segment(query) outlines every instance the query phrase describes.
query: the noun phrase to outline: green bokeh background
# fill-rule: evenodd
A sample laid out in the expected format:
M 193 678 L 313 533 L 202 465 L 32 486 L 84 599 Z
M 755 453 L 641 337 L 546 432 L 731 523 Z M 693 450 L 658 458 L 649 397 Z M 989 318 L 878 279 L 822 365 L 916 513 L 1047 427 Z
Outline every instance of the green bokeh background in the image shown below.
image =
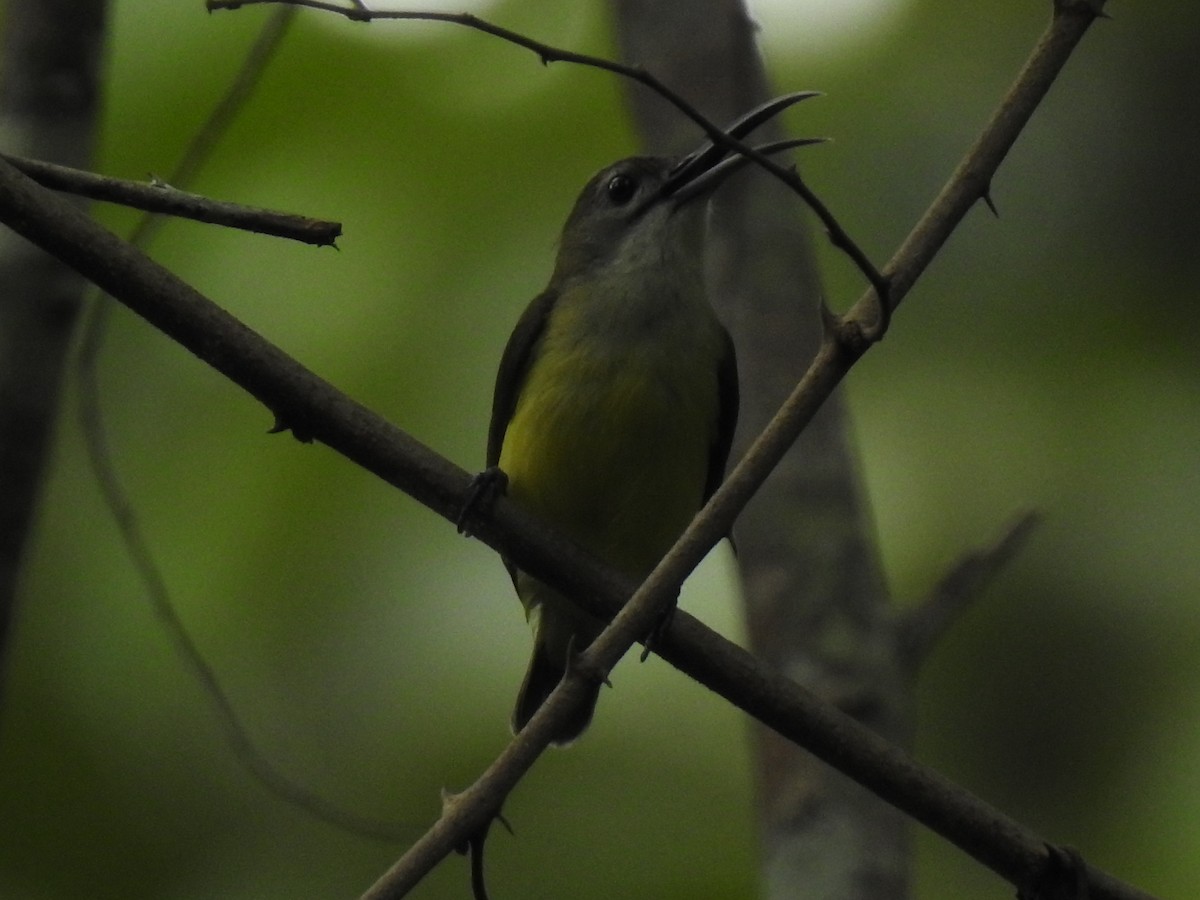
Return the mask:
M 888 574 L 900 603 L 920 598 L 950 563 L 1028 506 L 1046 515 L 1030 547 L 942 645 L 922 678 L 919 756 L 1042 833 L 1162 897 L 1191 897 L 1200 874 L 1200 372 L 1198 315 L 1200 8 L 1186 0 L 1111 3 L 1000 172 L 993 189 L 1002 218 L 975 210 L 907 301 L 888 340 L 851 373 L 848 389 Z M 542 68 L 530 54 L 453 26 L 364 25 L 306 14 L 195 189 L 213 196 L 342 220 L 340 252 L 174 222 L 153 247 L 154 256 L 323 376 L 467 469 L 480 468 L 494 366 L 516 315 L 547 278 L 557 230 L 579 186 L 594 169 L 635 149 L 613 77 L 562 65 Z M 264 752 L 295 779 L 356 812 L 406 822 L 414 838 L 437 813 L 439 788 L 465 786 L 500 749 L 529 638 L 503 569 L 489 550 L 324 448 L 266 435 L 267 411 L 138 319 L 115 313 L 101 375 L 116 460 L 180 612 Z M 149 609 L 81 452 L 72 384 L 24 582 L 0 721 L 0 897 L 269 898 L 358 896 L 402 849 L 346 835 L 269 796 L 234 759 L 206 699 Z M 660 662 L 626 662 L 586 741 L 545 758 L 505 807 L 518 837 L 497 832 L 488 849 L 495 897 L 755 897 L 755 854 L 746 722 Z M 778 89 L 820 88 L 828 95 L 791 113 L 793 131 L 837 139 L 803 156 L 811 182 L 875 259 L 883 261 L 933 195 L 994 106 L 1043 27 L 1050 3 L 969 4 L 914 0 L 874 35 L 829 52 L 763 22 L 769 66 Z M 124 0 L 115 4 L 100 171 L 131 178 L 167 172 L 236 69 L 266 11 L 205 14 L 200 1 Z M 611 53 L 602 6 L 539 1 L 502 3 L 488 17 L 577 50 Z M 917 896 L 1008 898 L 1011 888 L 939 839 L 921 832 Z M 684 604 L 725 633 L 740 634 L 736 594 L 723 555 L 694 578 Z M 845 307 L 862 289 L 844 260 L 822 249 L 830 302 Z M 467 897 L 465 862 L 447 860 L 414 896 Z M 123 231 L 133 217 L 107 207 L 97 215 Z

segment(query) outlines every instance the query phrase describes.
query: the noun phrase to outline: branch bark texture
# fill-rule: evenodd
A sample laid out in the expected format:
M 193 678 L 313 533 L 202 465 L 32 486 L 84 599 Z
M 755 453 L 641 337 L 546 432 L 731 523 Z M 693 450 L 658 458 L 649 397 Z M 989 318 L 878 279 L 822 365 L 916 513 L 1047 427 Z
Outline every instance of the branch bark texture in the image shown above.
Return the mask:
M 285 424 L 332 447 L 451 520 L 456 519 L 470 481 L 468 475 L 328 385 L 164 269 L 0 161 L 0 220 L 74 267 L 265 403 Z M 920 766 L 904 752 L 681 612 L 655 645 L 663 657 L 754 716 L 933 829 L 1012 882 L 1023 887 L 1038 884 L 1061 861 L 1038 836 L 943 777 Z M 810 421 L 844 375 L 871 345 L 863 336 L 878 316 L 869 297 L 843 318 L 827 317 L 816 360 L 788 397 L 784 410 L 769 424 L 678 545 L 638 594 L 643 598 L 670 587 L 723 531 Z M 634 588 L 499 497 L 492 514 L 473 523 L 476 534 L 530 572 L 580 597 L 589 610 L 607 616 L 619 611 Z M 548 740 L 551 708 L 570 702 L 570 678 L 482 779 L 448 805 L 446 814 L 419 844 L 404 881 L 386 879 L 371 896 L 399 896 L 442 858 L 483 830 L 506 793 L 506 785 L 534 762 Z M 649 607 L 635 600 L 593 647 L 607 656 L 592 661 L 606 667 Z M 1093 898 L 1142 897 L 1146 895 L 1084 865 Z M 907 262 L 893 260 L 897 279 Z M 903 270 L 910 285 L 920 270 Z
M 339 223 L 212 199 L 185 191 L 161 182 L 145 183 L 120 179 L 33 159 L 28 159 L 0 153 L 5 160 L 43 186 L 95 200 L 106 201 L 153 213 L 180 217 L 318 245 L 333 245 L 342 231 Z

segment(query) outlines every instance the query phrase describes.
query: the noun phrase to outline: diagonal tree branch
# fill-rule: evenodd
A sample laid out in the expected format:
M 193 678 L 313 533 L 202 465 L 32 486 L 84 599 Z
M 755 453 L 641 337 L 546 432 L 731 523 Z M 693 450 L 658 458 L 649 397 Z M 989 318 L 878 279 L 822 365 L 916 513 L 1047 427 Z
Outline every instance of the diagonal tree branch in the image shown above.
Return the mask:
M 889 305 L 894 310 L 975 202 L 988 199 L 992 178 L 1075 49 L 1097 17 L 1102 17 L 1106 0 L 1053 0 L 1053 13 L 1051 21 L 994 114 L 932 204 L 883 269 L 883 276 L 889 286 Z M 859 299 L 850 313 L 850 319 L 863 318 L 877 301 L 869 292 Z
M 293 427 L 302 429 L 453 520 L 469 483 L 467 474 L 337 391 L 179 280 L 57 198 L 0 162 L 0 220 L 76 268 L 264 402 Z M 681 612 L 655 648 L 663 657 L 941 834 L 1017 885 L 1035 884 L 1058 859 L 1037 836 L 803 690 Z M 599 676 L 654 616 L 655 590 L 663 598 L 721 533 L 835 385 L 870 346 L 865 325 L 871 305 L 861 300 L 846 318 L 828 317 L 826 338 L 816 360 L 784 408 L 669 555 L 584 659 L 583 670 L 568 678 L 526 730 L 505 750 L 497 764 L 525 771 L 537 757 L 583 678 Z M 492 513 L 476 522 L 475 533 L 532 573 L 576 594 L 590 610 L 612 614 L 633 587 L 535 522 L 502 497 Z M 434 845 L 423 859 L 428 868 L 483 827 L 501 803 L 504 785 L 484 778 L 448 810 L 418 847 Z M 1147 896 L 1105 874 L 1086 867 L 1092 898 Z M 910 286 L 931 257 L 909 243 L 909 256 L 893 260 L 892 270 Z M 1062 7 L 1051 30 L 1076 26 L 1083 13 Z M 1073 42 L 1049 42 L 1067 55 L 1090 22 L 1089 16 Z M 1024 119 L 998 116 L 997 129 L 1019 128 Z M 936 236 L 939 227 L 926 218 L 919 227 Z M 1036 67 L 1034 73 L 1056 72 L 1058 67 Z M 376 896 L 399 896 L 390 886 Z
M 887 294 L 886 282 L 874 265 L 819 197 L 805 184 L 794 167 L 786 167 L 719 128 L 682 95 L 643 67 L 555 47 L 469 14 L 403 10 L 371 10 L 360 0 L 349 0 L 351 7 L 329 0 L 205 0 L 208 11 L 237 9 L 243 6 L 267 4 L 307 8 L 341 15 L 353 21 L 366 22 L 390 20 L 436 21 L 463 26 L 498 38 L 536 53 L 543 63 L 566 62 L 611 72 L 641 84 L 660 96 L 699 127 L 714 144 L 745 157 L 784 183 L 801 198 L 820 220 L 834 246 L 848 255 L 880 297 Z M 886 308 L 879 322 L 880 337 L 886 322 Z
M 62 201 L 0 162 L 0 217 L 17 231 L 70 264 L 256 396 L 284 419 L 374 472 L 452 520 L 470 483 L 467 474 L 337 391 L 175 277 Z M 1043 840 L 795 685 L 681 611 L 655 648 L 664 658 L 946 837 L 989 867 L 1020 886 L 1036 882 L 1052 859 Z M 858 305 L 845 320 L 829 316 L 827 335 L 816 360 L 785 406 L 663 563 L 584 657 L 583 670 L 568 678 L 520 737 L 513 741 L 486 775 L 457 801 L 404 859 L 416 857 L 425 871 L 491 820 L 506 791 L 537 758 L 583 681 L 607 670 L 656 615 L 656 607 L 728 527 L 735 514 L 833 388 L 868 347 L 854 318 Z M 577 549 L 549 533 L 504 498 L 498 498 L 493 515 L 479 518 L 475 533 L 530 571 L 582 597 L 594 611 L 613 613 L 633 588 Z M 1146 896 L 1089 867 L 1086 872 L 1095 898 Z M 399 896 L 397 885 L 386 876 L 375 896 Z M 918 274 L 892 261 L 910 286 Z M 996 128 L 1015 127 L 1006 116 Z M 505 777 L 488 777 L 498 769 Z
M 903 291 L 888 298 L 894 308 L 941 244 L 977 198 L 986 198 L 990 174 L 980 187 L 971 183 L 971 173 L 989 169 L 994 172 L 1040 100 L 1099 9 L 1099 5 L 1059 4 L 1053 21 L 999 112 L 928 215 L 920 223 L 917 230 L 929 239 L 931 248 L 927 256 L 912 252 L 920 243 L 906 242 L 891 268 L 906 277 Z M 864 342 L 876 337 L 870 324 L 854 319 L 871 300 L 865 297 L 845 320 L 829 319 L 831 331 L 839 333 L 840 341 L 834 342 L 855 358 L 867 348 Z M 366 895 L 372 897 L 401 896 L 401 883 L 418 868 L 424 851 L 417 845 Z M 486 819 L 493 808 L 489 805 L 494 794 L 507 792 L 488 776 L 503 777 L 494 767 L 477 784 L 481 801 L 474 809 Z M 455 809 L 456 816 L 469 807 L 465 799 Z M 438 826 L 429 835 L 436 844 Z M 973 160 L 987 160 L 982 165 L 973 164 Z M 830 345 L 828 341 L 822 348 L 823 354 Z M 473 827 L 469 821 L 462 826 L 469 829 Z M 779 424 L 784 416 L 778 417 L 773 425 Z M 814 749 L 810 743 L 800 742 L 810 749 Z M 796 394 L 802 394 L 803 382 Z M 782 443 L 790 447 L 790 438 Z M 721 497 L 714 497 L 714 507 Z M 820 359 L 814 368 L 820 369 Z
M 1033 512 L 1026 512 L 1017 518 L 993 544 L 965 555 L 948 571 L 924 602 L 897 615 L 895 625 L 895 637 L 902 665 L 910 675 L 915 675 L 943 635 L 976 600 L 985 588 L 1025 545 L 1030 535 L 1039 522 L 1039 516 Z
M 898 670 L 893 649 L 891 606 L 850 427 L 845 392 L 835 391 L 737 520 L 734 535 L 748 650 L 900 746 L 910 748 L 914 725 L 913 681 Z M 738 350 L 742 403 L 732 457 L 737 459 L 775 413 L 820 345 L 822 290 L 809 232 L 815 225 L 766 174 L 752 171 L 723 187 L 713 202 L 709 239 L 710 295 Z M 912 820 L 772 730 L 755 724 L 749 729 L 753 745 L 760 890 L 763 900 L 899 900 L 908 896 L 913 866 Z M 712 118 L 724 121 L 774 93 L 757 46 L 758 34 L 742 0 L 692 0 L 680 5 L 648 0 L 611 0 L 622 59 L 643 64 L 682 89 Z M 644 146 L 650 153 L 678 153 L 694 144 L 694 127 L 659 97 L 631 82 L 625 92 Z M 757 133 L 765 140 L 786 136 L 777 118 Z
M 159 181 L 145 183 L 115 178 L 38 160 L 12 156 L 0 152 L 0 157 L 45 187 L 91 199 L 119 204 L 147 212 L 174 216 L 294 240 L 319 246 L 332 246 L 342 231 L 339 223 L 217 200 L 184 191 Z

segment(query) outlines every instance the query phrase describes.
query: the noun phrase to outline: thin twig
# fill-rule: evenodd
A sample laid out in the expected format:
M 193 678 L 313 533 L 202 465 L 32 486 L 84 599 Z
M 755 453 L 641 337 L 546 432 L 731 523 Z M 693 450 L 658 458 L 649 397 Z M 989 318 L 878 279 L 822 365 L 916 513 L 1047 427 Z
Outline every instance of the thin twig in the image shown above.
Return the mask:
M 326 444 L 454 522 L 472 477 L 319 378 L 179 279 L 69 205 L 0 161 L 0 218 L 28 239 L 68 263 L 263 402 Z M 1017 884 L 1037 876 L 1047 858 L 1045 843 L 1017 824 L 779 674 L 680 610 L 655 645 L 658 654 L 729 700 L 863 784 Z M 474 534 L 530 573 L 563 589 L 596 614 L 613 615 L 633 586 L 501 496 L 490 514 L 474 522 Z M 403 858 L 424 873 L 492 819 L 510 788 L 533 763 L 557 729 L 552 716 L 562 714 L 579 682 L 568 678 L 493 765 Z M 837 342 L 830 339 L 789 403 L 788 421 L 809 417 L 849 367 L 850 361 Z M 685 549 L 700 531 L 713 528 L 717 508 L 728 514 L 754 457 L 769 467 L 770 457 L 758 453 L 737 467 L 743 476 L 722 488 L 683 539 Z M 1148 896 L 1091 869 L 1092 900 Z M 777 447 L 792 425 L 777 420 L 760 440 Z M 375 896 L 403 895 L 389 873 Z M 646 605 L 641 601 L 633 611 L 644 615 Z M 612 645 L 602 637 L 593 647 Z
M 212 706 L 220 728 L 235 757 L 265 789 L 283 801 L 345 831 L 378 840 L 395 841 L 411 833 L 411 827 L 358 815 L 317 795 L 282 771 L 254 744 L 233 703 L 176 610 L 164 575 L 159 567 L 114 463 L 101 406 L 98 364 L 106 330 L 111 299 L 95 289 L 75 364 L 79 387 L 79 416 L 86 454 L 103 497 L 150 604 L 182 662 L 190 669 Z M 177 183 L 188 183 L 196 177 L 254 88 L 294 18 L 294 9 L 283 9 L 265 22 L 231 85 L 195 135 L 171 176 Z M 147 214 L 137 223 L 129 240 L 131 247 L 147 244 L 162 225 L 161 217 Z
M 173 275 L 4 164 L 0 162 L 0 219 L 115 294 L 134 310 L 292 422 L 301 422 L 309 433 L 454 522 L 470 484 L 469 475 L 330 386 Z M 1016 885 L 1034 884 L 1054 857 L 1036 835 L 764 665 L 680 610 L 656 642 L 656 651 L 668 661 L 934 830 Z M 830 318 L 831 328 L 816 360 L 778 416 L 702 513 L 613 628 L 625 629 L 653 603 L 652 586 L 664 587 L 701 540 L 716 540 L 748 484 L 752 488 L 818 407 L 868 346 L 849 339 L 844 320 Z M 473 533 L 530 573 L 568 592 L 592 613 L 611 615 L 619 610 L 632 585 L 501 497 L 489 516 L 480 516 Z M 404 857 L 417 879 L 494 817 L 504 796 L 540 754 L 579 687 L 578 677 L 566 680 L 492 766 Z M 1092 20 L 1073 8 L 1055 17 L 1051 46 L 1066 57 Z M 1089 866 L 1086 872 L 1093 900 L 1149 896 Z M 402 885 L 388 873 L 372 891 L 377 898 L 402 896 Z M 603 636 L 591 647 L 613 649 L 619 639 Z M 1056 39 L 1063 33 L 1076 35 L 1071 42 Z
M 318 245 L 332 245 L 341 232 L 340 224 L 224 203 L 235 221 L 223 221 L 219 218 L 204 218 L 203 214 L 191 216 L 163 206 L 173 204 L 185 207 L 192 196 L 169 186 L 191 184 L 251 95 L 265 67 L 276 52 L 295 17 L 296 8 L 284 8 L 266 20 L 229 87 L 189 142 L 182 157 L 167 178 L 169 184 L 148 186 L 85 173 L 77 173 L 85 179 L 74 178 L 71 171 L 34 161 L 5 159 L 48 187 L 75 192 L 95 199 L 121 203 L 153 213 L 181 215 L 212 223 L 244 228 L 235 210 L 245 210 L 242 219 L 253 220 L 256 214 L 265 214 L 264 227 L 246 229 Z M 165 222 L 160 216 L 148 215 L 140 219 L 128 238 L 134 245 L 145 246 Z M 146 205 L 119 198 L 119 185 L 130 186 L 126 196 L 141 198 Z M 82 181 L 90 184 L 90 190 L 75 190 L 71 185 Z M 38 172 L 47 177 L 59 179 L 60 184 L 48 184 L 40 179 Z M 92 326 L 91 331 L 95 335 L 100 330 Z
M 571 700 L 584 694 L 582 680 L 605 673 L 626 648 L 642 635 L 694 565 L 728 530 L 744 502 L 756 491 L 835 386 L 871 345 L 871 329 L 877 328 L 879 303 L 894 310 L 969 208 L 981 197 L 1000 163 L 1102 6 L 1102 0 L 1058 4 L 1052 21 L 1004 101 L 958 170 L 885 269 L 894 291 L 886 298 L 868 293 L 844 318 L 826 313 L 827 333 L 819 354 L 786 403 L 677 544 L 583 657 L 595 671 L 570 674 L 512 744 L 461 798 L 452 823 L 442 818 L 364 896 L 364 900 L 402 897 L 447 851 L 457 829 L 472 833 L 523 775 L 522 765 L 536 758 L 571 711 Z M 721 660 L 722 688 L 734 689 L 723 677 L 740 671 L 747 680 L 735 679 L 740 689 L 763 690 L 769 716 L 755 703 L 758 718 L 934 830 L 1018 886 L 1035 882 L 1054 858 L 1046 843 L 1016 822 L 932 771 L 924 771 L 901 751 L 851 719 L 837 716 L 812 696 L 786 682 L 767 689 L 761 682 L 782 678 L 749 671 L 754 664 L 739 651 L 707 638 L 679 646 L 674 639 L 699 624 L 677 612 L 672 625 L 654 649 L 665 659 L 728 698 L 730 694 L 695 673 L 707 661 L 693 652 L 703 642 L 708 661 Z M 1146 896 L 1103 873 L 1087 869 L 1093 898 Z M 587 598 L 577 586 L 543 579 L 572 589 L 569 596 Z
M 1036 512 L 1025 512 L 1007 527 L 998 539 L 988 546 L 974 550 L 959 560 L 938 583 L 925 601 L 898 614 L 895 629 L 899 657 L 909 674 L 915 674 L 930 652 L 945 633 L 978 598 L 995 577 L 1019 552 L 1040 520 Z
M 153 213 L 185 218 L 298 241 L 318 246 L 332 246 L 341 233 L 340 223 L 217 200 L 179 190 L 163 180 L 147 183 L 119 179 L 41 161 L 0 154 L 9 163 L 44 186 L 95 200 L 114 203 Z
M 328 0 L 205 0 L 208 11 L 239 9 L 243 6 L 267 4 L 307 8 L 341 15 L 353 21 L 406 20 L 442 22 L 459 25 L 484 33 L 529 50 L 536 54 L 544 65 L 553 62 L 565 62 L 603 70 L 629 78 L 655 92 L 698 126 L 713 143 L 746 157 L 781 181 L 799 196 L 820 220 L 834 246 L 848 255 L 879 297 L 888 297 L 887 281 L 828 208 L 804 182 L 794 166 L 785 166 L 730 135 L 709 120 L 681 95 L 660 80 L 645 68 L 552 46 L 467 13 L 444 13 L 424 11 L 371 10 L 360 0 L 352 0 L 350 8 Z M 875 329 L 871 334 L 873 341 L 881 338 L 886 327 L 889 310 L 885 304 L 880 310 Z
M 1042 35 L 1027 61 L 991 118 L 937 197 L 882 270 L 889 291 L 888 303 L 893 312 L 976 201 L 990 197 L 991 179 L 1095 18 L 1107 18 L 1102 11 L 1106 0 L 1054 0 L 1054 11 L 1051 24 Z M 857 328 L 870 321 L 879 299 L 868 291 L 855 304 L 846 316 L 846 322 Z

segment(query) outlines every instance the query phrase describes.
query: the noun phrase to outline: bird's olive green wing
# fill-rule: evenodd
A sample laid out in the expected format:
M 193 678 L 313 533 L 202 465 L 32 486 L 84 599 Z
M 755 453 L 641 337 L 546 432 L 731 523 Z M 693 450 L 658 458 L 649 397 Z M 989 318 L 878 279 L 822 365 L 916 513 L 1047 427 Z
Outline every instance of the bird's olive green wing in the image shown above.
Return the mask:
M 503 352 L 495 383 L 491 418 L 489 426 L 486 456 L 486 466 L 490 468 L 498 464 L 506 430 L 515 410 L 516 403 L 533 360 L 534 351 L 558 294 L 556 290 L 548 289 L 532 300 L 519 319 Z
M 557 290 L 548 289 L 532 300 L 520 317 L 507 343 L 501 358 L 494 389 L 492 411 L 488 432 L 486 463 L 488 470 L 498 466 L 505 433 L 514 413 L 517 401 L 534 358 L 534 351 L 543 332 L 551 310 L 558 296 Z M 509 559 L 502 560 L 516 586 L 517 569 Z
M 735 349 L 728 332 L 722 330 L 726 349 L 719 363 L 718 376 L 718 397 L 719 405 L 716 437 L 710 452 L 708 471 L 704 494 L 705 502 L 709 499 L 723 480 L 737 422 L 739 406 L 739 385 Z

